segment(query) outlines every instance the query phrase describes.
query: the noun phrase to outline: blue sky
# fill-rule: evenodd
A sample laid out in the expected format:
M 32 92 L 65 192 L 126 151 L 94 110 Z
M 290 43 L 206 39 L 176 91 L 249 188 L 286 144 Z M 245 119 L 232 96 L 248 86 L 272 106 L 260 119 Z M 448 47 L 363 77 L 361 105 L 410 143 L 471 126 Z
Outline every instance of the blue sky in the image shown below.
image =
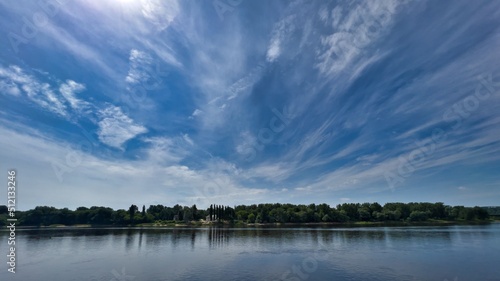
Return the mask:
M 29 1 L 14 5 L 9 1 L 0 1 L 0 136 L 0 170 L 15 168 L 18 173 L 18 208 L 27 209 L 39 205 L 73 208 L 96 205 L 125 208 L 131 204 L 196 204 L 203 208 L 212 203 L 233 205 L 271 202 L 310 203 L 439 201 L 454 205 L 497 205 L 500 201 L 500 71 L 498 64 L 500 57 L 500 1 L 266 1 L 230 0 L 202 1 L 148 0 L 62 1 L 47 2 Z

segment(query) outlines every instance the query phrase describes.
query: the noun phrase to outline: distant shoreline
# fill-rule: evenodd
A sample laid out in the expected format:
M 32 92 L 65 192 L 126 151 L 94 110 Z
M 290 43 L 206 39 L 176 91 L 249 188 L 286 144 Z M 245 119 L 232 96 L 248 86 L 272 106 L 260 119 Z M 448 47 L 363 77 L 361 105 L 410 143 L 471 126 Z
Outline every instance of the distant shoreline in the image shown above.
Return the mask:
M 17 229 L 74 229 L 105 228 L 133 228 L 137 229 L 142 228 L 206 228 L 212 227 L 233 228 L 257 228 L 280 227 L 286 228 L 295 227 L 302 227 L 306 228 L 311 227 L 317 228 L 324 227 L 336 227 L 340 228 L 345 227 L 350 227 L 354 228 L 361 227 L 404 227 L 427 226 L 443 226 L 466 225 L 486 225 L 494 223 L 500 223 L 500 220 L 490 220 L 488 221 L 436 221 L 414 222 L 343 222 L 324 222 L 302 223 L 240 223 L 236 222 L 232 223 L 228 222 L 214 222 L 210 223 L 204 222 L 178 223 L 156 224 L 152 223 L 133 225 L 91 225 L 87 224 L 83 225 L 64 225 L 34 226 L 18 226 Z

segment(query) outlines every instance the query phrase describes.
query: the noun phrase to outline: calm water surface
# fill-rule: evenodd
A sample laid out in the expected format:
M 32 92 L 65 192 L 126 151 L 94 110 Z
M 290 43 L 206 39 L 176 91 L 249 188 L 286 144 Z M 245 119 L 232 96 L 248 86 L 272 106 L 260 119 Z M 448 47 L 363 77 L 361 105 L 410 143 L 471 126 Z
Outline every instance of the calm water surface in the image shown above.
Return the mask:
M 62 280 L 101 280 L 105 281 L 148 280 L 361 280 L 441 280 L 457 281 L 474 280 L 500 280 L 500 224 L 481 226 L 417 227 L 323 228 L 250 228 L 228 229 L 221 228 L 131 229 L 126 228 L 98 229 L 17 230 L 17 274 L 7 272 L 7 232 L 0 232 L 0 243 L 1 257 L 0 280 Z

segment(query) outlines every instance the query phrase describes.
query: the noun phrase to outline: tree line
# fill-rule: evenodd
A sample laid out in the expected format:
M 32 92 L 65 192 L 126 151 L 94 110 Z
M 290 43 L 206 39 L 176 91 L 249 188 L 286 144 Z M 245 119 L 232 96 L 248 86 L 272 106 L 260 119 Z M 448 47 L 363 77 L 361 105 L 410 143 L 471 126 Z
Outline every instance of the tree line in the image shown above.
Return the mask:
M 250 223 L 297 223 L 320 222 L 356 222 L 361 221 L 370 222 L 401 221 L 426 221 L 431 219 L 438 220 L 485 220 L 489 219 L 489 215 L 487 211 L 480 207 L 449 206 L 440 202 L 436 203 L 387 203 L 382 206 L 378 203 L 345 203 L 337 205 L 335 209 L 327 204 L 313 204 L 305 205 L 283 204 L 263 204 L 246 206 L 242 205 L 235 208 L 236 212 L 236 216 L 238 220 Z
M 235 209 L 228 206 L 219 205 L 211 204 L 208 210 L 209 215 L 207 217 L 209 221 L 219 221 L 217 222 L 226 221 L 233 221 L 236 217 Z
M 147 208 L 143 205 L 141 211 L 134 203 L 127 209 L 114 210 L 111 208 L 94 206 L 89 208 L 85 207 L 80 207 L 73 211 L 66 208 L 58 209 L 54 207 L 42 206 L 26 211 L 16 211 L 15 216 L 18 220 L 18 225 L 25 226 L 44 226 L 60 224 L 67 225 L 85 224 L 98 225 L 132 225 L 144 223 L 190 222 L 197 221 L 257 223 L 282 223 L 357 222 L 362 221 L 369 222 L 404 221 L 413 222 L 433 220 L 465 221 L 480 220 L 488 220 L 490 216 L 489 212 L 496 213 L 500 207 L 477 207 L 451 206 L 439 203 L 387 203 L 382 206 L 378 203 L 345 203 L 332 207 L 327 204 L 264 204 L 240 205 L 232 207 L 221 205 L 212 204 L 206 210 L 198 209 L 196 205 L 188 206 L 175 205 L 171 207 L 160 205 L 151 205 Z M 5 225 L 7 217 L 7 206 L 0 206 L 0 225 Z
M 58 209 L 54 207 L 44 206 L 38 206 L 33 209 L 26 211 L 16 211 L 15 216 L 18 220 L 18 225 L 25 226 L 44 226 L 60 224 L 67 225 L 87 224 L 96 225 L 133 225 L 143 223 L 151 223 L 159 221 L 165 222 L 172 221 L 189 221 L 205 219 L 207 211 L 197 209 L 196 204 L 190 207 L 186 206 L 181 206 L 177 204 L 172 207 L 168 207 L 161 205 L 152 205 L 147 208 L 143 205 L 140 211 L 137 205 L 132 204 L 128 209 L 122 209 L 114 210 L 108 207 L 93 206 L 89 208 L 85 207 L 79 207 L 74 211 L 67 208 Z M 0 205 L 0 225 L 5 224 L 8 213 L 6 207 Z
M 500 206 L 490 206 L 486 207 L 483 207 L 488 213 L 491 217 L 500 217 Z

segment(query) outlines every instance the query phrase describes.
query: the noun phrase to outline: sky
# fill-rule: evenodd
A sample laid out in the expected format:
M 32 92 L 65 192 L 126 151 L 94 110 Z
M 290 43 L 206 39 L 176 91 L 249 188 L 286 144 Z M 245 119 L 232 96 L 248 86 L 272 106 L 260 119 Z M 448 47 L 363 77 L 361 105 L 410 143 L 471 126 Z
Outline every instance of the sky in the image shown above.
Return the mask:
M 124 209 L 131 205 L 195 205 L 203 209 L 212 204 L 236 205 L 280 202 L 297 204 L 324 203 L 332 205 L 348 202 L 443 202 L 450 205 L 481 206 L 500 205 L 500 51 L 500 1 L 428 1 L 424 0 L 346 1 L 216 0 L 212 1 L 142 0 L 76 0 L 24 1 L 20 4 L 0 0 L 0 168 L 7 183 L 7 170 L 17 171 L 16 208 L 24 210 L 40 206 L 75 209 L 80 206 L 105 206 Z M 6 202 L 7 184 L 1 196 Z

